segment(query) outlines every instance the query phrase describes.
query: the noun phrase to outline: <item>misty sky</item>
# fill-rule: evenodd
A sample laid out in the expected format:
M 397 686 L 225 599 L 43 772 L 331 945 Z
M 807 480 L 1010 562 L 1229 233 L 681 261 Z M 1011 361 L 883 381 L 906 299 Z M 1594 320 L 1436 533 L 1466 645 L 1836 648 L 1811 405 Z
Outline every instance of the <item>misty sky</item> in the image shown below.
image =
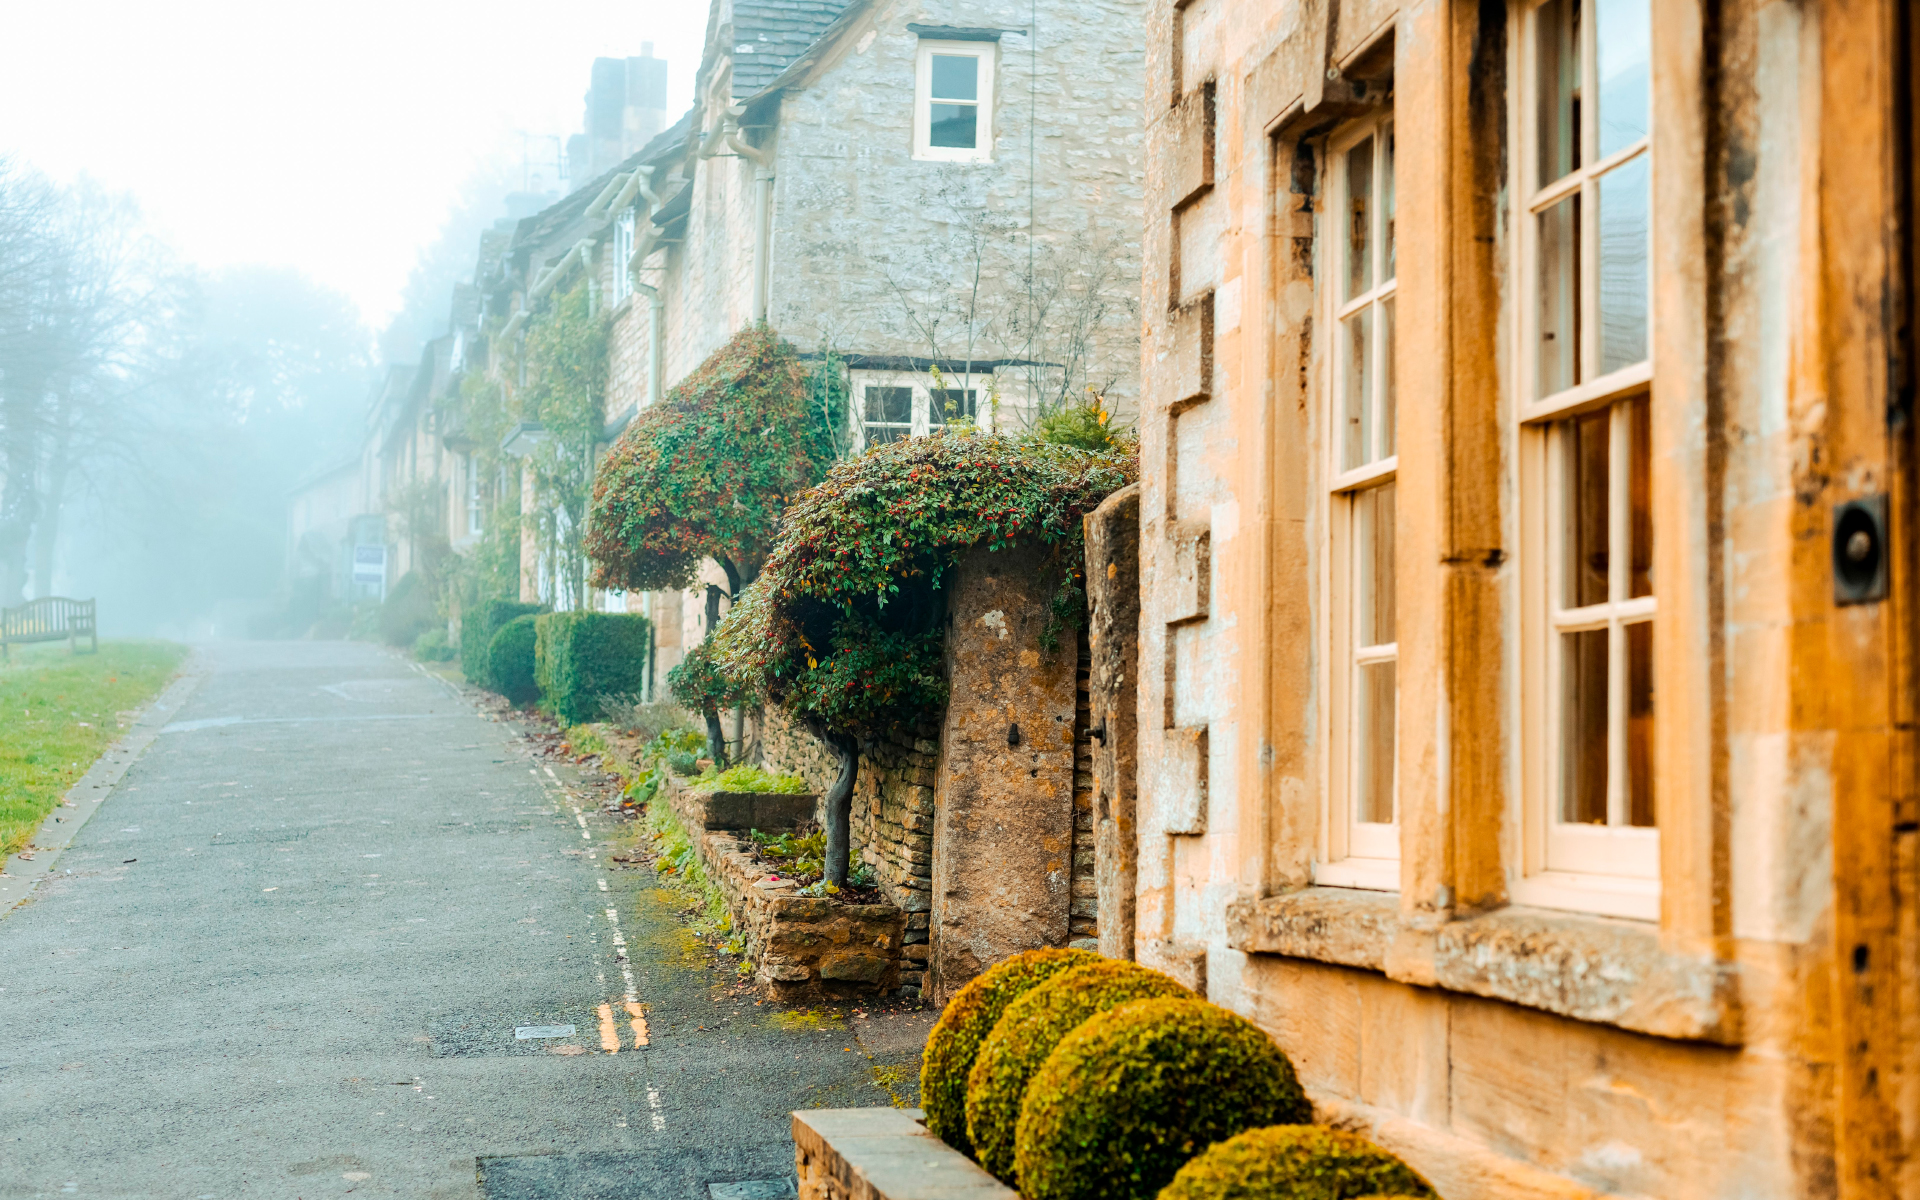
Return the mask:
M 353 297 L 375 328 L 394 310 L 418 248 L 435 234 L 462 184 L 494 159 L 520 170 L 523 131 L 562 136 L 578 131 L 592 57 L 638 55 L 645 40 L 670 62 L 670 120 L 689 103 L 708 5 L 686 0 L 542 0 L 515 4 L 484 0 L 333 0 L 321 5 L 267 0 L 113 0 L 107 3 L 6 3 L 7 67 L 0 74 L 0 150 L 65 182 L 81 172 L 136 195 L 154 227 L 188 259 L 210 268 L 250 262 L 293 266 Z M 553 141 L 532 141 L 552 176 Z

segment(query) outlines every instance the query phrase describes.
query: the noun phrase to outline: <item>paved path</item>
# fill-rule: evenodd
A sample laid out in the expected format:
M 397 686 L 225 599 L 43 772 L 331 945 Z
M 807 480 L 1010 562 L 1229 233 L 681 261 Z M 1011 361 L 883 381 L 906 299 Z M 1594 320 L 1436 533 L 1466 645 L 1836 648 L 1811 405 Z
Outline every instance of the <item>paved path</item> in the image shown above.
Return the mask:
M 650 870 L 610 868 L 606 850 L 624 828 L 577 803 L 510 727 L 483 715 L 446 684 L 371 646 L 338 643 L 235 643 L 202 648 L 195 660 L 207 677 L 100 806 L 31 897 L 0 922 L 0 1196 L 544 1198 L 755 1196 L 712 1184 L 790 1176 L 789 1110 L 887 1103 L 889 1091 L 909 1101 L 926 1017 L 780 1014 L 726 994 L 731 976 L 689 937 Z M 650 1047 L 637 1050 L 621 950 Z M 573 1036 L 518 1038 L 525 1027 L 567 1025 Z

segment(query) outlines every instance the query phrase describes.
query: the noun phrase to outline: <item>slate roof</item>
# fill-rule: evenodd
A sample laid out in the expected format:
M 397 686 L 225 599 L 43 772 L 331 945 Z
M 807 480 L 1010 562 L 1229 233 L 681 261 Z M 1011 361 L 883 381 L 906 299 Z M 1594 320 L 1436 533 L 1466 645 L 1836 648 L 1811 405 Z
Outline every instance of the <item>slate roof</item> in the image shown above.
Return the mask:
M 736 102 L 754 96 L 816 42 L 849 4 L 851 0 L 732 0 L 733 41 L 725 50 L 732 52 L 732 94 Z

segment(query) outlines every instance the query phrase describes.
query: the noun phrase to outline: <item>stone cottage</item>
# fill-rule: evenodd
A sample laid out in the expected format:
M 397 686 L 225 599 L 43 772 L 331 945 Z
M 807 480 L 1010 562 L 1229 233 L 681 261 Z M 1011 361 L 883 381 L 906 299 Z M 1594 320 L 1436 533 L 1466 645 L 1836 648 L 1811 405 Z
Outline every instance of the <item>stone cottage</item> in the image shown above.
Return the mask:
M 1899 0 L 1495 0 L 1154 0 L 1148 26 L 1149 173 L 1145 249 L 1136 780 L 1101 778 L 1102 815 L 1138 836 L 1102 840 L 1102 936 L 1260 1022 L 1291 1054 L 1324 1119 L 1371 1133 L 1455 1197 L 1885 1197 L 1914 1194 L 1920 1112 L 1916 908 L 1914 305 L 1914 24 Z

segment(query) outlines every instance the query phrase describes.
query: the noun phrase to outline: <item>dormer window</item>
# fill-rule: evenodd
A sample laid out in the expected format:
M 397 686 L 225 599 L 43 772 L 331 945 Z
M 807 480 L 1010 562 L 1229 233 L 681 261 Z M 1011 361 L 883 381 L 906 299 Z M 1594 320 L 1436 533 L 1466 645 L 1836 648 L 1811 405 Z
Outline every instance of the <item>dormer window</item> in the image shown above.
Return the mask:
M 995 42 L 921 41 L 917 61 L 914 158 L 939 161 L 987 161 L 991 160 L 993 73 Z

